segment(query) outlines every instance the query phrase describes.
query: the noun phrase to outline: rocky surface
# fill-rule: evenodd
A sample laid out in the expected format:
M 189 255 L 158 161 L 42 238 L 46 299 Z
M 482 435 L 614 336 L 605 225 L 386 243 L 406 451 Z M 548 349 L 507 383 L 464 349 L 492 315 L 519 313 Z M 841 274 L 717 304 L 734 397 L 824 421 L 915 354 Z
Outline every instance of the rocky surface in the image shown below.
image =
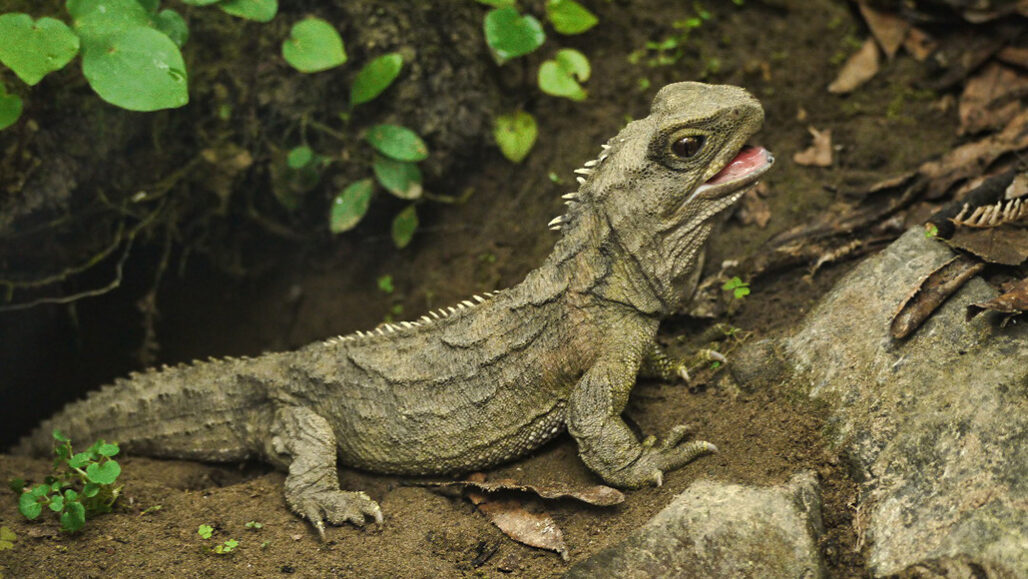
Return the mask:
M 922 279 L 954 254 L 942 244 L 913 229 L 884 251 L 863 263 L 837 284 L 790 337 L 757 343 L 735 358 L 735 376 L 748 387 L 791 387 L 827 404 L 830 438 L 850 461 L 853 476 L 863 485 L 855 523 L 868 550 L 868 566 L 875 576 L 922 572 L 934 576 L 1028 577 L 1028 328 L 1023 324 L 999 328 L 994 318 L 981 317 L 965 322 L 965 305 L 990 299 L 995 293 L 982 279 L 973 278 L 908 339 L 896 342 L 888 335 L 891 316 Z
M 817 546 L 822 530 L 820 488 L 815 475 L 809 471 L 794 476 L 787 484 L 775 487 L 755 487 L 705 480 L 696 482 L 646 524 L 622 542 L 606 549 L 572 568 L 565 578 L 609 577 L 618 578 L 669 577 L 785 577 L 805 579 L 824 576 L 824 565 Z

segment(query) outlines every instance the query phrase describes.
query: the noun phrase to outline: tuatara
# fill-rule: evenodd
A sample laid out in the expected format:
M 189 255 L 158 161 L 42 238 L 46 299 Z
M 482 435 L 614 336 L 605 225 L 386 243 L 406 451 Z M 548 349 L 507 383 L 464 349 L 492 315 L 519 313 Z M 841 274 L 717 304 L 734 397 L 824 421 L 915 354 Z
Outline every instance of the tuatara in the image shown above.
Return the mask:
M 579 190 L 565 195 L 569 210 L 549 224 L 563 233 L 547 261 L 513 288 L 481 295 L 410 321 L 314 343 L 299 350 L 239 359 L 221 359 L 132 374 L 65 408 L 20 442 L 16 451 L 47 453 L 54 426 L 79 440 L 112 439 L 134 454 L 216 461 L 266 460 L 286 470 L 285 497 L 289 506 L 324 533 L 324 522 L 363 524 L 368 516 L 381 523 L 380 506 L 364 493 L 339 489 L 336 462 L 374 472 L 423 475 L 480 469 L 522 456 L 567 429 L 578 445 L 580 459 L 606 482 L 622 488 L 661 483 L 663 474 L 716 449 L 705 441 L 684 442 L 686 428 L 676 427 L 663 439 L 638 440 L 620 416 L 639 374 L 674 380 L 685 367 L 666 356 L 654 342 L 660 320 L 690 297 L 701 273 L 705 244 L 718 215 L 734 205 L 773 164 L 769 151 L 744 145 L 764 121 L 761 105 L 742 88 L 686 82 L 666 86 L 655 96 L 649 116 L 630 123 L 579 171 Z

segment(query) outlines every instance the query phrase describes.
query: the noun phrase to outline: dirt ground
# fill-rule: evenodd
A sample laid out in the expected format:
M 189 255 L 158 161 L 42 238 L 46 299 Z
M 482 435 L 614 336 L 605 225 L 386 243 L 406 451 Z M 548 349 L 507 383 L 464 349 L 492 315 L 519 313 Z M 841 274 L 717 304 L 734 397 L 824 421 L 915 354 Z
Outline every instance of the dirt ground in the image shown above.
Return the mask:
M 542 261 L 557 237 L 544 226 L 561 208 L 560 196 L 574 181 L 572 172 L 630 117 L 643 117 L 656 88 L 675 80 L 701 80 L 746 86 L 766 105 L 766 124 L 756 141 L 774 152 L 780 163 L 766 178 L 771 218 L 765 229 L 731 220 L 713 240 L 707 268 L 714 272 L 722 261 L 754 255 L 768 238 L 827 210 L 842 192 L 900 173 L 951 148 L 956 141 L 956 115 L 937 106 L 940 96 L 916 88 L 927 74 L 922 66 L 902 54 L 884 65 L 883 73 L 852 95 L 840 98 L 825 91 L 843 59 L 868 35 L 850 4 L 828 0 L 709 3 L 713 17 L 691 35 L 692 49 L 677 63 L 655 69 L 628 61 L 630 52 L 674 32 L 669 23 L 695 15 L 686 2 L 654 0 L 602 5 L 600 26 L 570 43 L 589 55 L 595 69 L 583 104 L 543 97 L 533 105 L 540 124 L 539 144 L 522 165 L 511 165 L 494 150 L 483 153 L 481 166 L 435 184 L 453 193 L 474 190 L 466 204 L 432 207 L 422 215 L 422 228 L 408 249 L 395 251 L 384 226 L 380 235 L 340 239 L 331 251 L 298 253 L 258 279 L 241 282 L 192 259 L 182 277 L 170 276 L 159 294 L 161 363 L 293 348 L 318 339 L 376 326 L 399 305 L 404 320 L 479 292 L 511 286 Z M 643 432 L 661 434 L 684 418 L 721 450 L 666 476 L 664 487 L 627 492 L 627 501 L 615 507 L 589 507 L 567 500 L 536 502 L 530 507 L 548 512 L 563 530 L 570 559 L 510 541 L 466 500 L 438 495 L 408 478 L 341 470 L 343 486 L 363 489 L 383 506 L 383 526 L 329 528 L 325 544 L 286 508 L 281 493 L 283 475 L 260 465 L 216 465 L 126 457 L 122 460 L 124 495 L 114 513 L 93 520 L 76 536 L 60 534 L 52 518 L 29 523 L 17 513 L 15 493 L 0 489 L 0 523 L 17 533 L 14 549 L 0 551 L 2 577 L 280 576 L 397 577 L 554 577 L 643 524 L 693 481 L 702 478 L 759 485 L 782 483 L 799 470 L 817 471 L 824 488 L 826 534 L 822 547 L 833 577 L 864 577 L 862 557 L 851 524 L 857 489 L 842 460 L 826 445 L 817 409 L 786 391 L 740 392 L 716 380 L 701 389 L 644 381 L 636 387 L 627 415 Z M 806 277 L 803 268 L 762 277 L 724 320 L 753 338 L 789 328 L 853 262 L 842 262 Z M 511 477 L 523 482 L 598 483 L 577 458 L 574 442 L 565 434 L 527 458 L 489 472 L 490 478 Z M 76 323 L 85 343 L 99 335 L 112 315 L 123 315 L 131 294 L 80 303 Z M 809 126 L 831 129 L 836 146 L 834 166 L 820 169 L 794 165 L 792 155 L 810 144 Z M 661 338 L 682 354 L 701 344 L 695 338 L 713 322 L 680 316 L 665 322 Z M 0 478 L 42 479 L 50 462 L 0 454 Z M 195 529 L 203 523 L 215 527 L 215 540 L 238 539 L 239 548 L 229 556 L 206 553 Z M 377 288 L 376 279 L 391 274 L 396 290 L 388 295 Z M 107 379 L 128 369 L 109 363 Z M 260 531 L 245 528 L 249 520 L 264 524 Z M 565 182 L 559 185 L 547 176 L 553 171 Z

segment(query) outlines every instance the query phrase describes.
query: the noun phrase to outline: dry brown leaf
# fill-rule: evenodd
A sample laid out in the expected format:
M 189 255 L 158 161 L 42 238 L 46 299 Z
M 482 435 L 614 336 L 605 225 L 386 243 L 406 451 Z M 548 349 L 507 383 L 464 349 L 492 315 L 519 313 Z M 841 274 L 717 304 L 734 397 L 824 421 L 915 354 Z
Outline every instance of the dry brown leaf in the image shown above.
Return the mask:
M 984 229 L 958 228 L 947 241 L 949 245 L 965 250 L 991 263 L 1013 266 L 1017 266 L 1028 260 L 1028 229 L 1007 225 Z
M 602 485 L 598 485 L 576 488 L 571 488 L 561 485 L 528 485 L 519 483 L 511 479 L 502 479 L 486 482 L 484 476 L 474 476 L 480 473 L 469 475 L 468 480 L 439 482 L 419 483 L 420 486 L 442 489 L 463 489 L 471 491 L 480 491 L 488 493 L 503 491 L 530 493 L 545 499 L 557 499 L 570 498 L 596 506 L 609 506 L 621 503 L 625 500 L 625 495 L 616 489 Z
M 1010 67 L 991 61 L 966 82 L 959 102 L 960 134 L 976 133 L 988 129 L 995 129 L 1003 126 L 1022 109 L 1018 98 L 1028 93 L 1028 76 Z
M 866 1 L 860 1 L 859 6 L 861 14 L 884 53 L 891 60 L 903 43 L 910 27 L 909 23 L 893 13 L 883 12 L 869 6 Z
M 563 539 L 562 531 L 548 514 L 542 513 L 533 513 L 526 510 L 520 502 L 510 499 L 484 502 L 478 505 L 479 510 L 486 514 L 495 525 L 508 536 L 517 541 L 530 546 L 557 552 L 564 560 L 568 560 L 568 551 Z
M 915 331 L 946 299 L 960 288 L 972 277 L 984 268 L 984 263 L 967 256 L 961 255 L 951 259 L 924 278 L 910 295 L 902 304 L 894 316 L 890 325 L 890 333 L 894 339 L 903 339 Z
M 988 310 L 1009 314 L 1000 325 L 1004 326 L 1013 317 L 1019 315 L 1028 310 L 1028 278 L 1010 285 L 1004 293 L 989 301 L 968 305 L 966 319 L 970 320 L 983 311 Z
M 998 60 L 1008 64 L 1028 69 L 1028 47 L 1015 46 L 1011 45 L 1003 48 L 995 55 Z
M 826 88 L 830 93 L 837 94 L 849 93 L 875 76 L 879 69 L 879 53 L 876 42 L 871 37 L 865 41 L 860 50 L 851 56 L 843 66 L 835 80 Z
M 813 138 L 813 144 L 806 150 L 795 153 L 792 160 L 799 165 L 808 166 L 829 167 L 832 163 L 832 151 L 831 130 L 827 129 L 819 131 L 811 125 L 808 129 Z
M 918 172 L 930 181 L 927 195 L 929 199 L 937 198 L 944 194 L 952 185 L 963 179 L 981 174 L 999 157 L 1009 152 L 1028 148 L 1028 110 L 1023 110 L 1000 132 L 957 147 L 939 159 L 922 164 Z
M 938 48 L 938 43 L 929 35 L 923 31 L 912 26 L 909 30 L 903 43 L 904 48 L 916 61 L 923 62 Z
M 735 214 L 736 218 L 744 225 L 756 224 L 761 229 L 766 227 L 771 217 L 771 212 L 768 204 L 763 198 L 766 194 L 767 188 L 765 183 L 761 182 L 757 186 L 752 188 L 745 193 L 739 208 Z
M 1028 172 L 1021 172 L 1015 176 L 1013 180 L 1004 192 L 1004 199 L 1010 200 L 1019 198 L 1028 195 Z

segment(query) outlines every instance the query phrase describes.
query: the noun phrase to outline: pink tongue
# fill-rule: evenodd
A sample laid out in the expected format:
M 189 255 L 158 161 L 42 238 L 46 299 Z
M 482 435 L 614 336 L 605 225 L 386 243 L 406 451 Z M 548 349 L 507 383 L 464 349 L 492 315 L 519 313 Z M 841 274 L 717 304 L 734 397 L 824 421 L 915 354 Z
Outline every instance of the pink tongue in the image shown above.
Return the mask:
M 731 161 L 717 174 L 705 183 L 708 184 L 716 184 L 731 181 L 753 170 L 763 166 L 767 163 L 767 151 L 762 147 L 757 147 L 745 146 L 738 154 L 735 158 Z

